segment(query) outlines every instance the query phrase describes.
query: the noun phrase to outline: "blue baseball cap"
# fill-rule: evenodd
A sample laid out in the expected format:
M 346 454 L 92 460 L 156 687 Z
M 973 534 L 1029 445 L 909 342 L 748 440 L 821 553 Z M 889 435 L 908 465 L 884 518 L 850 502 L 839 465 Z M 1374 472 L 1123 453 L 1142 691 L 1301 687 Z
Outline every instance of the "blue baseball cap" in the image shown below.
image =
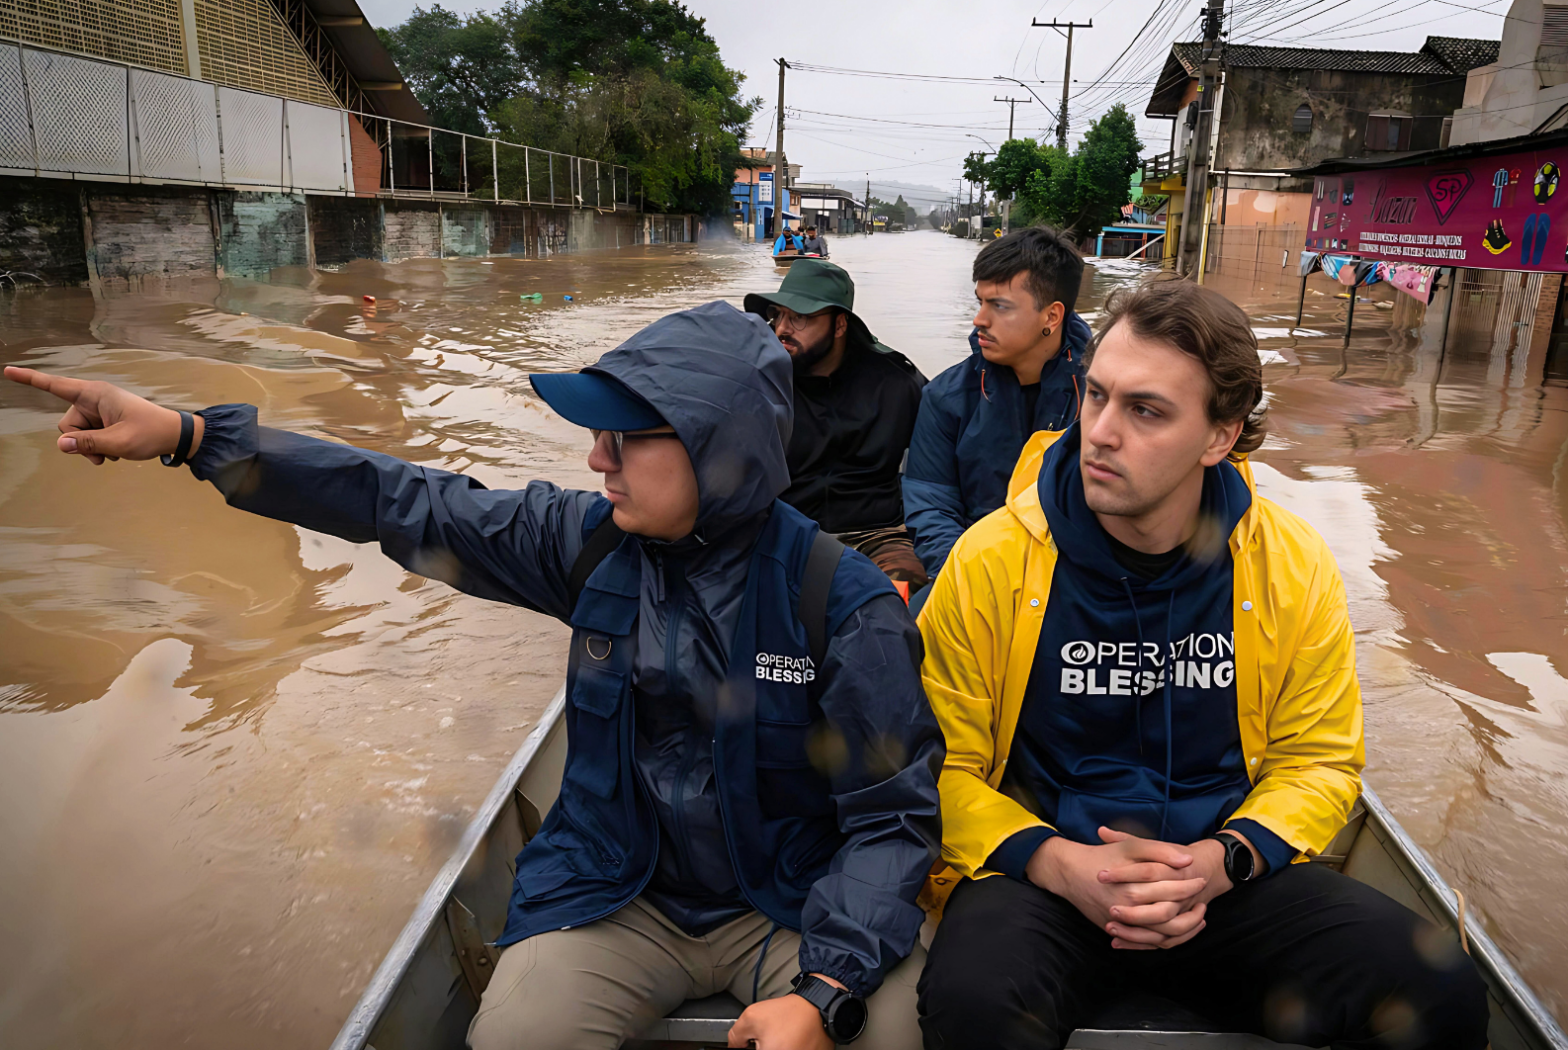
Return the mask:
M 586 371 L 574 373 L 530 374 L 529 381 L 538 395 L 560 415 L 571 423 L 594 430 L 633 431 L 650 429 L 666 425 L 666 421 L 652 405 L 618 379 L 603 373 Z

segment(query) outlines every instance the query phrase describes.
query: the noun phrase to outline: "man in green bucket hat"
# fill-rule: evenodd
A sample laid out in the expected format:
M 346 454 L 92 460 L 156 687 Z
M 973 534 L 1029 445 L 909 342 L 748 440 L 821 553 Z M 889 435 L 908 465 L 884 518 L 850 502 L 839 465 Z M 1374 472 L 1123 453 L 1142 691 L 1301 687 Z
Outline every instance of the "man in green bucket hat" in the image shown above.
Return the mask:
M 851 547 L 868 556 L 893 579 L 917 588 L 928 581 L 904 523 L 900 470 L 918 412 L 925 376 L 903 355 L 878 341 L 854 311 L 854 282 L 838 264 L 806 258 L 793 264 L 777 292 L 747 294 L 744 309 L 766 318 L 793 362 L 795 420 L 786 455 L 792 483 L 781 498 Z

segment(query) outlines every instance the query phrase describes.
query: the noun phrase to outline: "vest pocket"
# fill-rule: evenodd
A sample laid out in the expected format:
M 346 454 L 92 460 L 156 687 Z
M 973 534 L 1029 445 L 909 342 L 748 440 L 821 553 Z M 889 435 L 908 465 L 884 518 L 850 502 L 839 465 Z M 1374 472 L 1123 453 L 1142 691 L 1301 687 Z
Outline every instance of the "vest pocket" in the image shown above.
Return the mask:
M 756 765 L 758 801 L 764 815 L 770 818 L 823 816 L 835 812 L 828 779 L 813 765 L 809 748 L 815 726 L 811 723 L 778 722 L 758 718 L 756 722 Z
M 571 753 L 564 774 L 565 779 L 606 800 L 613 798 L 618 784 L 621 766 L 621 720 L 618 716 L 626 686 L 626 677 L 624 673 L 582 664 L 578 669 L 571 695 L 571 702 L 576 711 Z

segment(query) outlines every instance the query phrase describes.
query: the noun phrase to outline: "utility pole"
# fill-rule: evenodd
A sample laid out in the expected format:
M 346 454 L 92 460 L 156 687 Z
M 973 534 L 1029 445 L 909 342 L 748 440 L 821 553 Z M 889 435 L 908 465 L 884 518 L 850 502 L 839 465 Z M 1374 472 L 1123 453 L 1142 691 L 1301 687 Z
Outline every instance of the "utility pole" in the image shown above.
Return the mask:
M 871 205 L 871 195 L 869 179 L 869 173 L 867 173 L 867 177 L 865 199 L 865 232 L 868 237 L 872 234 L 873 219 Z
M 1067 43 L 1061 107 L 1058 129 L 1058 146 L 1065 151 L 1067 147 L 1068 125 L 1068 106 L 1071 78 L 1071 63 L 1073 40 L 1073 29 L 1078 28 L 1093 28 L 1092 18 L 1088 23 L 1059 22 L 1055 20 L 1049 23 L 1043 23 L 1032 19 L 1031 27 L 1039 27 L 1052 28 L 1060 32 L 1064 27 L 1067 31 L 1065 35 Z
M 781 235 L 784 228 L 784 207 L 785 195 L 784 190 L 788 176 L 788 169 L 784 155 L 785 101 L 785 72 L 788 67 L 787 61 L 782 57 L 776 60 L 779 67 L 774 186 L 774 210 L 775 216 L 774 237 Z
M 1201 257 L 1202 234 L 1206 221 L 1208 177 L 1212 164 L 1211 141 L 1218 116 L 1214 106 L 1219 81 L 1224 0 L 1207 0 L 1203 18 L 1203 50 L 1197 101 L 1198 109 L 1185 179 L 1185 196 L 1177 258 L 1178 271 L 1184 275 L 1201 271 L 1204 263 Z
M 1015 108 L 1017 104 L 1027 104 L 1031 102 L 1031 99 L 1016 99 L 1009 97 L 994 97 L 992 101 L 1001 102 L 1009 104 L 1009 122 L 1008 139 L 1011 140 L 1014 136 L 1014 120 Z

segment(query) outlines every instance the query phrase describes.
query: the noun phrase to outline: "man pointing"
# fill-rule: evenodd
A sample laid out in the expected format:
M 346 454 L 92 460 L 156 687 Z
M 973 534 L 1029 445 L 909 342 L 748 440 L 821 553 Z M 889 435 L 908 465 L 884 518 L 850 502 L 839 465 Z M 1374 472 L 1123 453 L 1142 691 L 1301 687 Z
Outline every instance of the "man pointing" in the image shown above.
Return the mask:
M 475 595 L 553 615 L 573 626 L 566 676 L 568 752 L 558 801 L 521 853 L 496 970 L 468 1033 L 473 1048 L 614 1048 L 686 1000 L 728 991 L 746 1005 L 730 1040 L 768 1050 L 820 1050 L 864 1036 L 863 1047 L 915 1047 L 914 980 L 922 960 L 916 895 L 939 842 L 935 778 L 944 748 L 917 678 L 921 639 L 891 583 L 865 558 L 821 537 L 816 525 L 777 499 L 788 483 L 784 452 L 792 417 L 789 357 L 761 320 L 717 302 L 658 320 L 581 373 L 531 376 L 534 389 L 564 418 L 594 431 L 590 467 L 604 475 L 604 496 L 536 481 L 517 491 L 491 491 L 469 478 L 343 445 L 262 427 L 253 405 L 219 405 L 194 414 L 166 409 L 113 386 L 7 367 L 5 376 L 67 400 L 59 449 L 94 461 L 161 457 L 215 484 L 232 506 L 358 542 L 375 542 L 399 564 Z

